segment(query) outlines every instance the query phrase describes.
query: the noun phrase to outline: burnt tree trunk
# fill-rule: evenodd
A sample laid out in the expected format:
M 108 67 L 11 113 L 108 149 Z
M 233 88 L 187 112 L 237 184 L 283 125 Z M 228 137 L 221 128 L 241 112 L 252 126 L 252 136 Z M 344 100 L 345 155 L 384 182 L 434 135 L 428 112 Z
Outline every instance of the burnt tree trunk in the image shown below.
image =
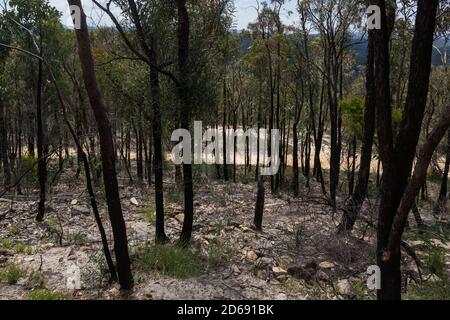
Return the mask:
M 377 233 L 377 261 L 381 271 L 381 290 L 378 290 L 378 300 L 396 300 L 401 299 L 400 245 L 395 241 L 395 247 L 389 249 L 392 253 L 388 259 L 383 258 L 384 252 L 388 245 L 390 235 L 396 213 L 401 201 L 411 173 L 422 124 L 428 93 L 434 31 L 435 31 L 438 0 L 419 0 L 411 55 L 410 70 L 407 99 L 395 146 L 392 127 L 392 115 L 390 85 L 389 44 L 389 35 L 385 1 L 375 0 L 370 3 L 381 7 L 382 29 L 375 31 L 375 55 L 376 103 L 380 156 L 383 163 L 383 171 Z M 395 230 L 399 232 L 403 230 Z
M 8 140 L 6 126 L 6 122 L 3 101 L 0 95 L 0 153 L 1 161 L 3 166 L 4 178 L 4 186 L 7 191 L 11 183 L 11 172 L 8 154 Z
M 264 210 L 265 198 L 265 191 L 264 180 L 263 176 L 260 176 L 258 181 L 257 188 L 258 188 L 257 193 L 257 197 L 255 210 L 254 223 L 256 230 L 261 231 L 262 231 L 262 223 Z
M 449 129 L 448 134 L 447 149 L 445 166 L 442 178 L 439 196 L 435 210 L 435 213 L 445 213 L 447 208 L 447 204 L 448 184 L 448 178 L 450 166 L 450 131 Z
M 43 120 L 42 109 L 42 98 L 43 76 L 43 64 L 42 60 L 39 60 L 38 65 L 38 74 L 36 104 L 37 143 L 38 165 L 38 176 L 40 193 L 39 198 L 38 209 L 38 213 L 35 219 L 40 222 L 44 219 L 45 212 L 46 194 L 47 172 L 47 160 L 44 156 L 45 150 L 44 131 L 45 125 Z M 42 49 L 39 55 L 42 56 Z
M 191 111 L 190 72 L 189 67 L 190 24 L 189 15 L 186 6 L 186 0 L 175 0 L 178 14 L 178 28 L 177 32 L 178 46 L 178 62 L 179 74 L 178 93 L 180 101 L 180 120 L 182 129 L 189 130 L 189 127 Z M 185 218 L 180 238 L 180 242 L 184 245 L 188 244 L 191 238 L 194 212 L 193 197 L 194 197 L 193 190 L 192 164 L 183 163 L 184 195 Z
M 100 146 L 103 174 L 107 204 L 114 238 L 114 250 L 116 255 L 118 276 L 121 288 L 126 290 L 133 288 L 133 278 L 131 272 L 131 264 L 128 249 L 128 243 L 126 227 L 122 211 L 115 165 L 115 158 L 111 128 L 106 109 L 99 90 L 95 72 L 94 63 L 86 20 L 86 16 L 83 10 L 80 0 L 68 0 L 69 5 L 73 5 L 81 8 L 81 28 L 75 30 L 78 46 L 78 52 L 81 64 L 84 83 L 97 124 L 100 141 Z
M 372 148 L 374 139 L 375 127 L 375 98 L 374 75 L 374 49 L 372 32 L 369 33 L 368 58 L 366 73 L 366 98 L 364 116 L 364 125 L 363 140 L 361 150 L 361 156 L 360 167 L 356 187 L 350 198 L 345 205 L 341 222 L 339 229 L 340 232 L 345 231 L 351 231 L 353 228 L 367 194 L 368 183 L 369 181 L 372 156 Z

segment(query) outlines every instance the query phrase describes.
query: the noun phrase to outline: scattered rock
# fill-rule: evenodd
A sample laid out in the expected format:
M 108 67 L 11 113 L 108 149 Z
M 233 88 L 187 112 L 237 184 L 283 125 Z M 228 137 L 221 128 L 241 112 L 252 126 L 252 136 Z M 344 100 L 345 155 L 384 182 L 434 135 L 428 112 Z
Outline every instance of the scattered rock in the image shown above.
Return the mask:
M 287 275 L 288 273 L 288 271 L 280 267 L 273 267 L 272 270 L 274 274 L 276 277 L 283 276 Z
M 89 215 L 90 214 L 90 210 L 89 208 L 85 206 L 76 205 L 72 207 L 72 213 L 76 213 L 85 215 Z
M 182 224 L 184 223 L 184 214 L 182 213 L 178 214 L 175 216 L 175 218 L 180 224 Z
M 77 199 L 73 199 L 71 202 L 71 205 L 74 206 L 78 204 L 78 200 Z
M 246 254 L 246 258 L 251 261 L 254 262 L 258 259 L 258 255 L 254 252 L 256 251 L 249 250 Z
M 352 287 L 349 280 L 347 279 L 342 279 L 344 280 L 339 280 L 337 286 L 338 292 L 343 296 L 351 296 L 353 293 Z
M 232 268 L 233 273 L 236 275 L 237 275 L 241 274 L 241 270 L 235 265 L 233 265 Z
M 298 279 L 304 280 L 308 282 L 312 280 L 313 280 L 317 273 L 319 268 L 316 262 L 312 261 L 304 266 L 296 266 L 288 268 L 288 274 Z
M 324 261 L 320 263 L 319 266 L 320 268 L 325 269 L 331 269 L 335 267 L 336 266 L 332 263 L 327 261 Z
M 130 200 L 130 203 L 136 206 L 139 206 L 139 204 L 138 200 L 134 197 L 133 196 Z
M 288 300 L 288 298 L 286 294 L 284 293 L 279 293 L 276 297 L 275 295 L 275 300 L 281 301 Z
M 14 256 L 14 251 L 2 248 L 0 248 L 0 256 Z
M 269 266 L 271 266 L 273 263 L 274 262 L 273 259 L 267 257 L 263 257 L 258 260 L 258 266 L 262 268 Z
M 316 276 L 318 280 L 322 281 L 327 282 L 331 279 L 330 278 L 328 274 L 321 270 L 320 271 L 316 273 L 318 274 Z

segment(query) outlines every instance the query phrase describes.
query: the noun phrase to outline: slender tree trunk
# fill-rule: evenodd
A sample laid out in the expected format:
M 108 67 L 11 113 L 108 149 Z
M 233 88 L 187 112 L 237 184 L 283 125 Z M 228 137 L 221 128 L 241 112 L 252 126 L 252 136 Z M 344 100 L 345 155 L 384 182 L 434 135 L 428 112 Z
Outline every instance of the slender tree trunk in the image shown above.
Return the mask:
M 435 213 L 445 213 L 447 210 L 447 204 L 448 182 L 448 178 L 450 166 L 450 129 L 448 132 L 447 150 L 446 155 L 446 160 L 443 174 L 441 184 L 438 201 L 437 202 L 435 210 Z
M 179 75 L 178 91 L 180 102 L 180 117 L 182 129 L 189 130 L 191 110 L 190 73 L 189 66 L 190 24 L 189 15 L 186 6 L 186 0 L 174 0 L 177 6 L 178 16 L 178 30 L 177 34 L 178 42 L 178 59 Z M 194 210 L 193 199 L 194 195 L 193 190 L 192 165 L 184 163 L 183 166 L 184 190 L 185 206 L 185 217 L 180 238 L 180 242 L 184 245 L 188 244 L 191 238 L 193 222 Z
M 3 101 L 0 95 L 0 155 L 3 166 L 4 178 L 4 186 L 7 191 L 11 183 L 11 172 L 8 154 L 8 139 L 6 127 L 6 122 Z
M 39 60 L 38 72 L 37 93 L 37 110 L 36 108 L 37 116 L 37 142 L 38 164 L 38 177 L 39 181 L 40 193 L 38 208 L 38 213 L 35 219 L 40 222 L 44 219 L 45 212 L 46 194 L 47 172 L 47 160 L 44 156 L 45 150 L 45 136 L 45 125 L 43 120 L 42 109 L 42 98 L 43 76 L 43 62 Z M 42 49 L 40 54 L 42 57 Z
M 375 129 L 375 97 L 374 74 L 374 55 L 373 36 L 371 31 L 369 34 L 368 59 L 366 73 L 366 98 L 364 116 L 364 125 L 363 140 L 361 150 L 361 155 L 360 168 L 356 186 L 352 195 L 345 205 L 341 223 L 339 227 L 339 231 L 351 231 L 355 223 L 367 194 L 367 190 L 369 181 L 372 156 L 372 151 Z
M 120 201 L 119 190 L 114 160 L 115 158 L 111 128 L 106 109 L 101 96 L 98 86 L 95 73 L 94 63 L 86 20 L 86 16 L 83 10 L 80 0 L 68 0 L 69 5 L 73 5 L 81 8 L 81 28 L 75 30 L 78 46 L 78 51 L 82 69 L 84 83 L 97 124 L 99 134 L 105 192 L 114 240 L 114 249 L 116 257 L 119 280 L 122 289 L 131 289 L 133 286 L 133 278 L 131 272 L 131 266 L 128 248 L 127 232 Z
M 372 4 L 377 5 L 381 8 L 382 24 L 381 30 L 374 31 L 375 37 L 375 63 L 377 67 L 375 72 L 376 86 L 376 105 L 380 154 L 383 164 L 383 173 L 378 222 L 377 247 L 377 258 L 378 264 L 381 269 L 381 290 L 378 290 L 378 299 L 385 300 L 397 300 L 401 298 L 400 246 L 398 242 L 394 242 L 389 259 L 385 259 L 384 252 L 388 244 L 395 216 L 408 183 L 412 168 L 421 129 L 428 94 L 432 52 L 433 38 L 435 29 L 438 0 L 419 0 L 411 56 L 409 84 L 406 104 L 398 136 L 394 148 L 394 142 L 392 126 L 389 55 L 389 35 L 385 1 L 373 0 Z
M 263 176 L 260 176 L 258 182 L 258 187 L 256 205 L 255 210 L 254 223 L 256 230 L 261 231 L 262 231 L 262 223 L 264 210 L 265 198 L 265 191 L 264 180 Z

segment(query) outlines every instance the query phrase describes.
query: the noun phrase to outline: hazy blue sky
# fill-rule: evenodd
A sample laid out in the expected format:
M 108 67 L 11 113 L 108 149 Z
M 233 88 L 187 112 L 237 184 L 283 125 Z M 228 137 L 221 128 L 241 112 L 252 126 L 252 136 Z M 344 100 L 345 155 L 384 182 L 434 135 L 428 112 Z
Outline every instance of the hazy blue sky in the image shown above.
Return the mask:
M 256 0 L 235 0 L 236 11 L 235 16 L 235 26 L 239 29 L 246 28 L 249 23 L 255 21 L 256 17 L 256 9 L 255 11 Z M 90 13 L 93 19 L 97 24 L 100 20 L 102 24 L 110 24 L 109 20 L 97 10 L 92 10 L 94 6 L 91 0 L 82 0 L 86 12 Z M 71 21 L 70 19 L 68 5 L 66 0 L 50 0 L 50 3 L 56 7 L 59 10 L 64 13 L 63 18 L 63 23 L 67 25 L 71 25 Z M 289 11 L 295 11 L 297 0 L 287 0 L 282 15 L 283 20 L 287 23 L 293 23 L 297 18 L 297 13 L 289 17 L 288 14 Z

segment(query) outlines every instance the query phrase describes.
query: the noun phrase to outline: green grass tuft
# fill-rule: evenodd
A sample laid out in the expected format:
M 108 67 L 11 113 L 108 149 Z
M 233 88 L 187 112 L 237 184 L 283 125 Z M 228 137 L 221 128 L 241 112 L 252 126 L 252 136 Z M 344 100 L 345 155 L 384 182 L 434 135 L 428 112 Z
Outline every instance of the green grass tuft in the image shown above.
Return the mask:
M 12 264 L 0 271 L 0 280 L 1 282 L 5 282 L 11 285 L 16 284 L 22 278 L 26 276 L 26 271 L 15 264 Z
M 194 277 L 200 275 L 203 271 L 205 269 L 202 263 L 202 259 L 198 252 L 192 248 L 183 248 L 177 245 L 148 245 L 137 250 L 136 257 L 136 266 L 144 272 L 157 271 L 165 275 L 176 278 L 184 279 Z
M 60 292 L 47 290 L 43 289 L 36 289 L 31 291 L 30 291 L 27 296 L 28 300 L 41 300 L 39 301 L 48 300 L 70 300 L 70 297 L 66 294 Z

